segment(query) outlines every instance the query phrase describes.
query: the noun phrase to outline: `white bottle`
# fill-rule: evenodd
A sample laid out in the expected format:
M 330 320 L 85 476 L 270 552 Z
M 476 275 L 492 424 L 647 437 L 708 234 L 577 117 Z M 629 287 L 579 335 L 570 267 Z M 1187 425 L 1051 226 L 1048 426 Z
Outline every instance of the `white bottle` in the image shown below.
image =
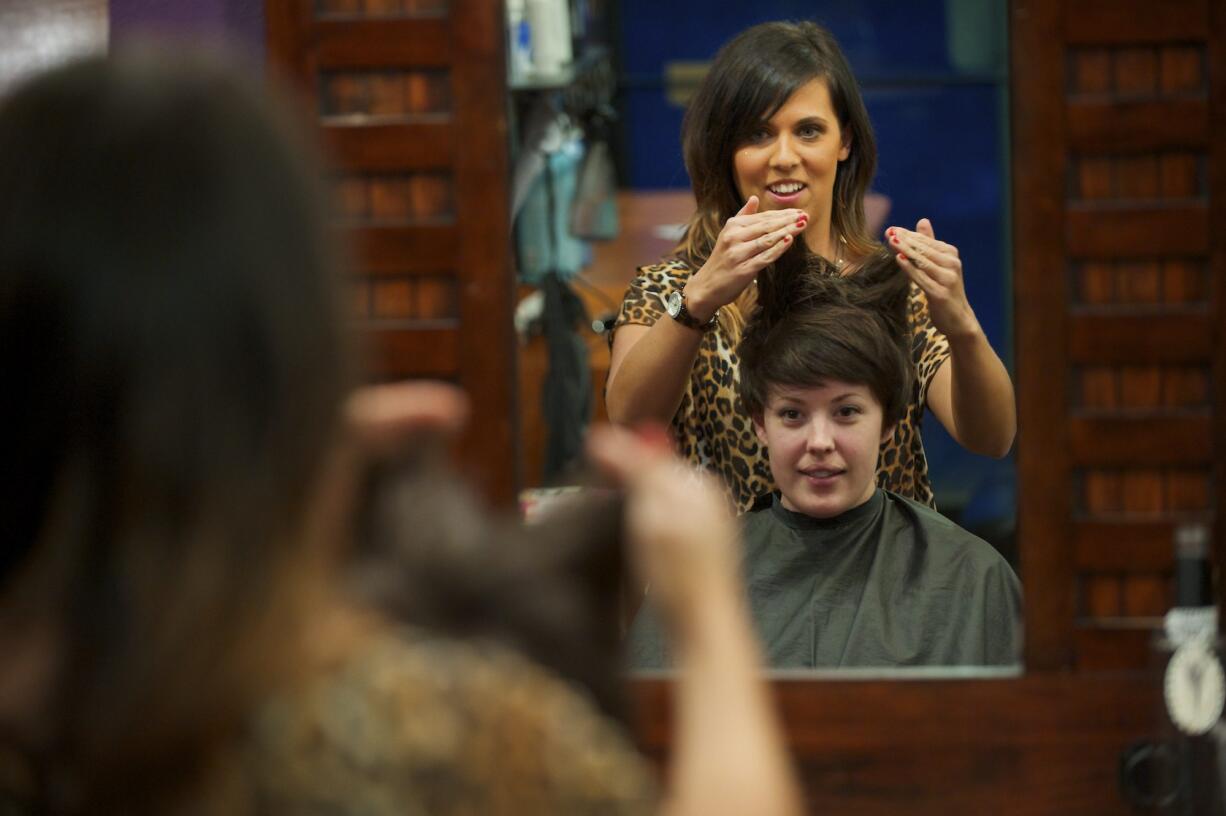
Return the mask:
M 568 0 L 525 0 L 525 15 L 532 33 L 532 64 L 536 72 L 544 74 L 558 73 L 570 64 L 573 59 L 569 4 Z
M 532 40 L 530 24 L 526 18 L 524 0 L 508 0 L 506 7 L 507 39 L 509 71 L 512 78 L 517 79 L 525 76 L 533 70 L 531 59 L 531 46 Z

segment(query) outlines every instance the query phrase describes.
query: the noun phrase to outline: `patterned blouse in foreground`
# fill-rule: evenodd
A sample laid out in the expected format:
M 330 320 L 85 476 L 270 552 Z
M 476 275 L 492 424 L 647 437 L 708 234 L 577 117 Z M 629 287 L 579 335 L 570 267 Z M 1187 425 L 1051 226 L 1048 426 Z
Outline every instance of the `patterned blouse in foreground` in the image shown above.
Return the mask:
M 376 635 L 349 660 L 295 694 L 277 699 L 263 707 L 248 742 L 246 768 L 257 790 L 258 811 L 271 813 L 385 816 L 416 814 L 634 814 L 656 812 L 657 795 L 651 770 L 620 729 L 570 686 L 505 649 L 430 638 L 419 633 L 401 631 Z

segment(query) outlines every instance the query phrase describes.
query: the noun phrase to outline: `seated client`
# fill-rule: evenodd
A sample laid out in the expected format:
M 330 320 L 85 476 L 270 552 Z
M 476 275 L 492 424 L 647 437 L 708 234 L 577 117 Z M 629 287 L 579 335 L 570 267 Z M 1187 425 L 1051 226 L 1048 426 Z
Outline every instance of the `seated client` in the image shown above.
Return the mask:
M 808 272 L 759 276 L 759 305 L 741 340 L 741 395 L 759 438 L 767 447 L 777 491 L 760 499 L 742 518 L 743 552 L 749 604 L 770 665 L 775 668 L 1013 664 L 1020 658 L 1020 586 L 1014 571 L 993 547 L 922 504 L 876 486 L 879 449 L 905 411 L 914 375 L 906 344 L 907 281 L 892 255 L 880 252 L 853 278 Z M 658 667 L 669 661 L 649 607 L 631 629 L 630 654 L 636 667 Z

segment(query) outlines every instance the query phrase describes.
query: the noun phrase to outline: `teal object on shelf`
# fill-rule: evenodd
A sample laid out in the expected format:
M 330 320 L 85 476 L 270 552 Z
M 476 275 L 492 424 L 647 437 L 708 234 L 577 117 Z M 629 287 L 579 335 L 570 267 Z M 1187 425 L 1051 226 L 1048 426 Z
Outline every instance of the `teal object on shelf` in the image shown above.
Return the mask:
M 563 280 L 573 279 L 590 261 L 591 255 L 589 244 L 573 236 L 570 229 L 571 204 L 574 199 L 583 152 L 582 143 L 576 138 L 564 142 L 558 149 L 545 154 L 544 169 L 531 184 L 517 218 L 516 227 L 520 279 L 527 284 L 538 285 L 550 273 Z

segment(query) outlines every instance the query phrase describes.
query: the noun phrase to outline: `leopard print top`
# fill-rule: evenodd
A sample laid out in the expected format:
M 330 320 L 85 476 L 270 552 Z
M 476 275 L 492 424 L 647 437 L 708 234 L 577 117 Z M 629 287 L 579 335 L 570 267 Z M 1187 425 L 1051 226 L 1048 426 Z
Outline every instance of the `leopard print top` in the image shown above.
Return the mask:
M 727 330 L 721 324 L 704 334 L 688 385 L 671 426 L 681 455 L 695 465 L 715 472 L 725 479 L 739 512 L 747 511 L 758 497 L 775 489 L 765 447 L 759 442 L 737 392 L 739 358 Z M 931 323 L 925 294 L 912 283 L 908 314 L 913 331 L 912 354 L 917 376 L 912 401 L 890 440 L 882 444 L 879 462 L 878 483 L 882 488 L 935 507 L 920 429 L 932 377 L 949 356 L 949 342 Z M 692 270 L 684 261 L 671 260 L 639 268 L 624 298 L 614 329 L 626 324 L 651 325 L 666 315 L 664 301 L 669 293 L 684 286 Z
M 659 794 L 652 769 L 620 727 L 603 716 L 589 699 L 558 678 L 499 646 L 474 642 L 461 643 L 407 629 L 380 633 L 356 649 L 352 657 L 300 690 L 267 701 L 253 721 L 242 756 L 256 813 L 384 816 L 412 814 L 644 814 L 657 812 Z

